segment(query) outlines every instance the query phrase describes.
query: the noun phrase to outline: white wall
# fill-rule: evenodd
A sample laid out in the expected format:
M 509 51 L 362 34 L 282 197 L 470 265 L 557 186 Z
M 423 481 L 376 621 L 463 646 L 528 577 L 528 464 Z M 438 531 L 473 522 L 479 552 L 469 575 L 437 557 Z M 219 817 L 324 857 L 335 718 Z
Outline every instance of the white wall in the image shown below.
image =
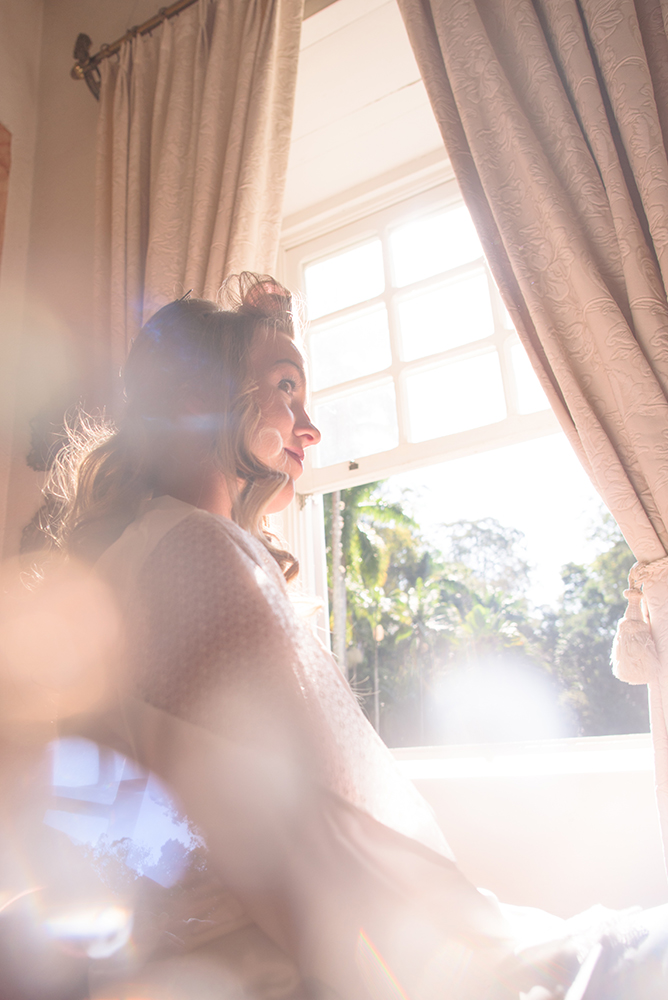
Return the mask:
M 339 0 L 303 23 L 292 138 L 284 206 L 285 224 L 289 227 L 312 206 L 348 197 L 345 192 L 436 151 L 445 158 L 441 137 L 395 0 Z
M 503 902 L 538 907 L 566 918 L 599 903 L 618 910 L 635 905 L 647 907 L 668 903 L 668 892 L 654 788 L 651 736 L 641 735 L 544 741 L 534 744 L 428 748 L 392 751 L 403 769 L 431 804 L 462 870 L 476 885 L 492 890 Z

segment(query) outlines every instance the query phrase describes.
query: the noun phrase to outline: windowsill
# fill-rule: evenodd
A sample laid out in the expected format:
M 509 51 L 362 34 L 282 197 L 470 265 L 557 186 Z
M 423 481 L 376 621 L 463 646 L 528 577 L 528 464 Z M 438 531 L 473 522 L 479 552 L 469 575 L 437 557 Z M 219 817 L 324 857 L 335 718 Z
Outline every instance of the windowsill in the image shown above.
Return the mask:
M 639 772 L 653 772 L 653 760 L 651 734 L 639 734 L 557 739 L 512 743 L 477 744 L 407 748 L 395 748 L 392 752 L 403 773 L 412 780 L 445 780 L 480 778 L 496 778 Z
M 616 909 L 637 905 L 648 907 L 664 904 L 668 896 L 654 788 L 650 733 L 628 735 L 529 741 L 518 743 L 403 748 L 392 751 L 403 773 L 413 781 L 429 803 L 464 874 L 477 885 L 490 889 L 505 902 L 538 907 L 566 918 L 597 903 Z

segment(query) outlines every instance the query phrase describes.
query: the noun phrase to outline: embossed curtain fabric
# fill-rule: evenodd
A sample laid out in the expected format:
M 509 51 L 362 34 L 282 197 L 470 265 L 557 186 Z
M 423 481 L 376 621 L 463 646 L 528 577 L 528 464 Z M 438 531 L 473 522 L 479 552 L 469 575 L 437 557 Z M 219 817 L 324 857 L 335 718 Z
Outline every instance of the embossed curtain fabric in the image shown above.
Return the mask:
M 96 318 L 102 366 L 121 365 L 141 323 L 159 307 L 191 290 L 198 296 L 214 298 L 225 276 L 243 269 L 269 271 L 275 266 L 290 138 L 304 0 L 201 0 L 146 36 L 136 36 L 117 56 L 103 61 L 97 144 L 96 269 Z
M 398 0 L 451 161 L 496 279 L 526 349 L 564 429 L 590 477 L 614 515 L 639 561 L 651 563 L 668 553 L 668 125 L 668 3 L 657 0 Z M 643 585 L 661 668 L 649 685 L 663 842 L 668 844 L 668 584 L 655 572 Z

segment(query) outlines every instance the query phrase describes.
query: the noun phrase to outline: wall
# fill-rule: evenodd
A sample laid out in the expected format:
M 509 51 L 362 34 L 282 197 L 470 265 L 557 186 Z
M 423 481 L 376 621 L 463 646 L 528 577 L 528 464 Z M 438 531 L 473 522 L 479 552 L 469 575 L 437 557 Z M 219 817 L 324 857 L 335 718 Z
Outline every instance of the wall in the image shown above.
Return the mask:
M 537 907 L 567 918 L 598 903 L 617 910 L 636 905 L 647 907 L 668 903 L 668 892 L 654 788 L 653 759 L 650 734 L 542 741 L 532 744 L 507 744 L 393 750 L 403 772 L 414 781 L 431 806 L 464 873 L 478 886 L 492 890 L 502 902 Z
M 395 0 L 339 0 L 303 23 L 292 136 L 284 205 L 284 225 L 289 228 L 296 220 L 313 214 L 313 206 L 329 203 L 338 204 L 350 197 L 350 190 L 434 152 L 445 158 L 442 140 Z
M 7 275 L 3 260 L 3 281 L 11 284 L 17 301 L 22 300 L 22 321 L 11 325 L 23 330 L 20 372 L 15 388 L 16 411 L 11 456 L 5 452 L 3 483 L 9 471 L 9 483 L 4 499 L 5 555 L 16 553 L 22 528 L 39 505 L 41 477 L 28 468 L 24 459 L 29 447 L 29 420 L 45 408 L 55 414 L 77 400 L 88 341 L 92 333 L 95 141 L 97 103 L 83 82 L 70 78 L 74 43 L 80 31 L 91 36 L 94 50 L 124 33 L 128 28 L 156 11 L 156 0 L 116 0 L 112 5 L 94 0 L 2 0 L 2 46 L 6 46 L 12 67 L 0 57 L 0 71 L 11 82 L 10 116 L 19 130 L 22 160 L 12 170 L 10 195 L 23 206 L 13 217 L 14 273 Z M 11 122 L 1 109 L 0 118 L 13 131 Z M 9 257 L 9 231 L 5 245 Z
M 38 111 L 39 68 L 44 0 L 0 0 L 0 121 L 11 133 L 11 164 L 3 252 L 0 272 L 0 536 L 7 512 L 9 470 L 12 460 L 12 443 L 14 431 L 14 405 L 17 394 L 17 374 L 23 325 Z

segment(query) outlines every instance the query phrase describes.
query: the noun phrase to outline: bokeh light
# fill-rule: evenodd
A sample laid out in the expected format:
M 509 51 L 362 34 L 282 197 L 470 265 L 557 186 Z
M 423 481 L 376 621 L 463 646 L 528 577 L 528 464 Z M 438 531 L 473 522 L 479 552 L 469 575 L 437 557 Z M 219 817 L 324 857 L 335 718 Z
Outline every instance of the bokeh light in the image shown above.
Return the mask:
M 517 661 L 511 655 L 483 660 L 471 665 L 463 665 L 449 670 L 435 685 L 432 708 L 434 730 L 439 732 L 444 743 L 487 743 L 556 738 L 571 735 L 570 719 L 566 710 L 560 707 L 552 680 L 542 669 Z

